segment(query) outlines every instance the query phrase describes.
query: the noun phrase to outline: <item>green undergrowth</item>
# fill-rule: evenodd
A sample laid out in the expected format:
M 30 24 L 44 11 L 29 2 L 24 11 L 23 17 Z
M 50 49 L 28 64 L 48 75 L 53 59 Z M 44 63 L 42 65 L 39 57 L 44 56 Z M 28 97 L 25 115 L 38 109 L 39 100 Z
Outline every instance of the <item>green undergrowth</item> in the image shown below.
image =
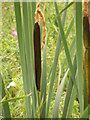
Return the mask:
M 21 66 L 20 61 L 19 50 L 17 37 L 14 32 L 16 31 L 16 26 L 15 22 L 16 22 L 15 18 L 15 14 L 14 7 L 11 7 L 15 4 L 7 2 L 9 3 L 4 2 L 6 3 L 2 3 L 2 22 L 1 24 L 2 28 L 2 32 L 0 33 L 2 36 L 2 41 L 0 45 L 0 63 L 1 61 L 2 65 L 0 65 L 2 77 L 5 82 L 5 86 L 7 87 L 10 82 L 13 81 L 16 83 L 19 89 L 17 96 L 21 96 L 24 95 L 22 76 Z M 54 3 L 42 3 L 41 6 L 42 11 L 44 11 L 45 18 L 47 31 L 48 31 L 47 50 L 47 80 L 49 75 L 53 62 L 55 53 L 57 37 L 58 37 L 58 31 L 59 29 L 56 18 L 55 11 Z M 24 99 L 22 99 L 17 101 L 11 102 L 9 103 L 12 117 L 25 117 L 26 114 L 25 103 Z M 73 6 L 71 6 L 67 11 L 66 21 L 64 30 L 66 31 L 69 25 L 73 15 Z M 69 74 L 67 78 L 67 82 L 65 85 L 65 90 L 62 95 L 60 103 L 60 106 L 59 117 L 61 117 L 63 110 L 65 97 L 66 95 L 67 84 L 69 79 Z M 79 117 L 79 108 L 78 101 L 75 100 L 73 107 L 72 117 L 76 117 L 75 118 Z M 74 36 L 75 36 L 75 32 L 74 25 L 72 29 L 72 30 L 67 40 L 68 42 L 68 46 L 70 49 L 70 45 Z M 52 114 L 54 102 L 56 94 L 56 90 L 55 89 L 54 94 L 50 107 L 50 112 L 49 117 L 52 117 Z M 65 58 L 65 53 L 63 48 L 59 57 L 60 61 L 61 66 L 62 65 Z M 55 79 L 55 83 L 58 79 L 58 77 L 59 67 L 57 67 Z M 58 6 L 60 10 L 64 7 L 64 4 L 62 3 L 58 3 Z M 61 80 L 66 70 L 66 67 L 65 67 L 61 76 Z M 51 81 L 48 81 L 47 88 L 47 93 L 48 95 L 49 83 Z M 43 51 L 42 53 L 42 61 L 43 59 Z M 67 67 L 67 62 L 66 65 Z

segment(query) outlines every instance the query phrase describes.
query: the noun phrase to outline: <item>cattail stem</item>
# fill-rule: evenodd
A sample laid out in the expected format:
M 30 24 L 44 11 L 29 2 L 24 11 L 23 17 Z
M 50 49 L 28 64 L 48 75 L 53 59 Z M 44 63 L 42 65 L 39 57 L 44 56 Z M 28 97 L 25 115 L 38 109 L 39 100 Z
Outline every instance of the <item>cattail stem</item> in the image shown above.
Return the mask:
M 89 105 L 90 103 L 90 48 L 88 48 L 87 50 L 86 48 L 85 57 L 85 70 L 86 78 L 86 82 L 87 96 L 87 101 Z
M 86 84 L 87 98 L 87 103 L 90 104 L 90 21 L 89 23 L 90 19 L 89 21 L 90 15 L 90 13 L 88 13 L 88 0 L 84 2 L 84 10 L 83 25 L 83 33 L 84 45 L 86 49 L 85 54 L 85 74 Z

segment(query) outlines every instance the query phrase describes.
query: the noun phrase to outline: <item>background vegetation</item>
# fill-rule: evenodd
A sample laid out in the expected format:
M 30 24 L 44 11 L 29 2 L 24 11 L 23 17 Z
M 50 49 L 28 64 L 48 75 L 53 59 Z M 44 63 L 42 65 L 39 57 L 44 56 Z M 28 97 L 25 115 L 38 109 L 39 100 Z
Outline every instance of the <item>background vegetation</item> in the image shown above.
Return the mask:
M 0 33 L 2 37 L 2 42 L 0 42 L 0 61 L 2 64 L 0 65 L 1 73 L 3 79 L 5 83 L 5 87 L 7 87 L 11 81 L 14 81 L 18 87 L 18 92 L 16 96 L 22 96 L 24 95 L 23 80 L 21 66 L 19 49 L 18 42 L 17 34 L 16 21 L 15 14 L 14 3 L 3 2 L 2 5 L 2 14 L 1 19 L 2 17 L 2 22 L 0 23 L 2 27 L 2 32 Z M 54 61 L 55 52 L 56 48 L 56 43 L 58 36 L 59 27 L 58 25 L 58 21 L 56 17 L 56 13 L 54 3 L 50 3 L 52 2 L 48 3 L 41 3 L 41 8 L 44 13 L 47 31 L 48 32 L 47 43 L 47 57 L 46 55 L 47 61 L 47 68 L 46 66 L 47 74 L 47 78 L 45 79 L 48 79 L 50 72 L 52 68 L 52 65 Z M 22 99 L 18 100 L 9 102 L 11 114 L 11 117 L 25 117 L 26 115 L 26 109 L 25 99 Z M 64 90 L 61 96 L 60 106 L 59 113 L 59 117 L 61 117 L 63 112 L 65 99 L 67 88 L 69 82 L 70 74 L 70 70 L 66 78 L 66 81 L 64 86 Z M 58 81 L 59 68 L 59 64 L 56 69 L 56 72 L 54 84 L 55 88 L 53 92 L 53 98 L 52 98 L 49 110 L 49 116 L 47 117 L 52 117 L 53 113 L 53 109 L 56 95 L 57 87 L 55 83 Z M 75 17 L 74 14 L 74 4 L 72 4 L 67 11 L 66 20 L 64 29 L 65 35 L 68 27 L 69 27 L 71 20 Z M 80 112 L 79 108 L 78 97 L 76 97 L 73 106 L 72 113 L 71 117 L 75 118 L 80 117 Z M 69 48 L 70 50 L 70 46 L 75 36 L 75 22 L 71 28 L 73 28 L 72 29 L 67 39 L 68 48 Z M 64 48 L 63 48 L 60 53 L 59 58 L 61 66 L 62 66 L 65 61 L 66 57 L 65 53 Z M 60 79 L 61 81 L 63 77 L 67 70 L 68 63 L 66 62 L 64 67 L 62 71 L 60 72 L 62 73 Z M 64 3 L 58 3 L 58 5 L 59 13 L 64 7 Z M 46 95 L 48 94 L 51 77 L 50 75 L 50 79 L 47 82 L 47 88 Z M 42 52 L 42 67 L 43 65 L 43 50 Z M 72 61 L 73 59 L 74 55 L 73 57 L 72 55 Z M 74 48 L 71 49 L 73 51 Z

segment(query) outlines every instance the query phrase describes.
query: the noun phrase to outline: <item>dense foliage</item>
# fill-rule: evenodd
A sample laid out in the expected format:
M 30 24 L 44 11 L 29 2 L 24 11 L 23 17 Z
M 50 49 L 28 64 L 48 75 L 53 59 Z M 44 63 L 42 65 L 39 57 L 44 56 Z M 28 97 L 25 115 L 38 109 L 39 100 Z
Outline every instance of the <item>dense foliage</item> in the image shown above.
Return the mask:
M 18 91 L 17 96 L 21 96 L 24 95 L 22 72 L 21 67 L 19 51 L 17 36 L 16 23 L 14 7 L 14 5 L 13 3 L 9 3 L 5 2 L 3 3 L 2 4 L 2 22 L 0 23 L 2 27 L 2 32 L 0 33 L 2 36 L 2 41 L 0 44 L 0 60 L 2 63 L 2 64 L 1 66 L 0 64 L 2 77 L 5 83 L 6 88 L 12 80 L 13 81 L 17 84 L 18 88 Z M 59 27 L 57 22 L 55 10 L 54 3 L 42 3 L 41 6 L 42 11 L 44 11 L 45 18 L 47 31 L 48 31 L 47 48 L 47 76 L 49 76 L 49 74 L 52 68 L 52 63 L 53 63 L 56 46 L 56 42 L 57 40 Z M 24 117 L 26 116 L 25 101 L 26 100 L 22 99 L 20 100 L 19 100 L 12 102 L 9 103 L 12 117 Z M 60 103 L 60 107 L 59 116 L 61 117 L 63 110 L 65 97 L 66 95 L 67 86 L 70 74 L 68 74 L 67 79 L 61 99 Z M 65 34 L 73 15 L 73 4 L 67 11 L 66 21 L 65 26 Z M 75 118 L 79 117 L 80 113 L 79 112 L 79 107 L 78 102 L 76 99 L 74 102 L 72 113 L 72 117 L 76 117 Z M 70 49 L 70 45 L 75 35 L 75 27 L 73 24 L 72 30 L 67 40 L 68 46 Z M 50 107 L 50 112 L 49 117 L 52 117 L 52 113 L 55 99 L 57 89 L 56 88 L 58 87 L 55 87 L 54 93 Z M 66 57 L 65 54 L 64 50 L 63 48 L 59 57 L 61 66 L 62 66 L 63 63 Z M 55 82 L 58 81 L 59 68 L 59 64 L 56 71 Z M 61 75 L 61 79 L 60 80 L 62 79 L 67 67 L 67 61 Z M 61 11 L 64 6 L 64 4 L 62 3 L 58 3 L 58 7 L 60 11 Z M 47 95 L 48 93 L 50 81 L 48 81 L 47 88 Z M 42 62 L 43 60 L 43 51 L 42 53 Z

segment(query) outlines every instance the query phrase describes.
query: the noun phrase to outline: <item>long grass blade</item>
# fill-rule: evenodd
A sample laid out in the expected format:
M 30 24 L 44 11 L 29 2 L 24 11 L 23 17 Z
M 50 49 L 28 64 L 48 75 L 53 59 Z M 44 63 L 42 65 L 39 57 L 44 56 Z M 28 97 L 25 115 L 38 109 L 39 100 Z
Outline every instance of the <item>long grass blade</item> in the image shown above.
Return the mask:
M 54 110 L 53 108 L 53 117 L 58 117 L 58 109 L 59 109 L 59 103 L 58 102 L 60 102 L 60 99 L 57 100 L 57 102 L 54 105 L 55 108 L 58 108 Z M 71 22 L 68 28 L 66 33 L 66 39 L 67 38 L 70 32 L 74 22 L 74 19 L 71 20 Z M 72 51 L 73 47 L 75 47 L 74 43 L 75 43 L 75 39 L 73 41 L 70 48 L 70 53 Z M 61 67 L 63 71 L 63 69 L 65 64 L 63 64 L 63 66 Z M 64 63 L 66 62 L 66 59 L 64 60 Z M 74 53 L 74 51 L 73 52 Z M 58 106 L 56 107 L 56 106 Z M 74 49 L 75 50 L 75 49 Z M 74 55 L 74 54 L 73 55 Z M 71 55 L 72 56 L 72 55 Z M 60 90 L 59 91 L 60 91 Z M 61 90 L 62 91 L 62 90 Z M 59 96 L 60 97 L 60 96 Z M 58 105 L 57 104 L 58 104 Z M 55 112 L 56 111 L 56 112 Z
M 82 42 L 82 2 L 76 2 L 76 47 L 77 61 L 77 73 L 78 71 L 77 75 L 78 73 L 78 77 L 79 91 L 78 89 L 79 93 L 79 97 L 80 109 L 80 115 L 83 111 L 83 67 L 82 69 L 83 65 L 83 54 L 82 45 L 83 47 Z
M 85 109 L 81 115 L 80 119 L 81 117 L 82 119 L 85 118 L 89 119 L 90 115 L 90 104 L 89 104 L 86 109 Z
M 71 44 L 70 48 L 69 52 L 70 50 L 70 54 L 72 59 L 72 61 L 74 56 L 75 50 L 75 38 L 74 38 Z M 63 63 L 61 67 L 62 69 L 61 68 L 61 73 L 62 75 L 63 71 L 65 65 L 67 61 L 66 57 L 63 61 Z
M 58 90 L 55 100 L 53 111 L 53 118 L 58 118 L 59 106 L 60 101 L 63 90 L 66 78 L 68 74 L 69 69 L 68 69 L 65 74 L 62 80 L 58 89 Z
M 70 118 L 71 116 L 72 110 L 75 98 L 76 98 L 76 94 L 78 97 L 77 92 L 75 88 L 75 84 L 72 89 L 71 97 L 70 98 L 68 108 L 67 112 L 67 116 L 65 117 Z M 77 73 L 76 76 L 76 83 L 78 83 L 77 78 Z M 77 84 L 77 86 L 78 86 L 78 85 Z
M 68 108 L 71 95 L 73 87 L 72 78 L 71 74 L 70 73 L 70 77 L 68 86 L 65 100 L 63 113 L 62 118 L 66 118 Z M 76 57 L 75 55 L 74 62 L 74 64 L 73 67 L 75 71 L 74 74 L 75 77 L 77 66 L 76 61 Z M 76 90 L 76 87 L 75 88 Z
M 85 72 L 85 66 L 84 68 L 84 86 L 83 84 L 84 88 L 84 110 L 87 106 L 87 96 L 86 85 Z
M 72 91 L 72 92 L 69 102 L 67 113 L 66 117 L 69 118 L 71 117 L 72 109 L 75 98 L 76 98 L 76 93 L 77 95 L 76 91 L 75 86 L 73 86 Z
M 69 51 L 67 45 L 64 33 L 62 26 L 60 17 L 59 16 L 57 4 L 55 2 L 55 6 L 58 20 L 59 27 L 61 34 L 61 35 L 63 42 L 64 47 L 67 59 L 70 70 L 71 74 L 71 82 L 69 82 L 70 86 L 70 88 L 72 88 L 72 86 L 74 83 L 77 91 L 78 92 L 77 86 L 76 85 L 75 76 L 74 72 L 75 72 L 72 65 L 72 61 L 71 60 Z M 64 109 L 63 116 L 61 116 L 65 118 L 66 117 L 67 107 L 68 105 L 66 101 L 65 103 L 67 106 L 66 105 Z M 73 90 L 72 89 L 68 89 L 69 96 L 70 97 L 71 92 L 69 92 L 69 91 Z M 68 93 L 67 96 L 68 98 Z M 69 102 L 69 99 L 68 100 Z
M 66 39 L 64 33 L 64 32 L 61 21 L 58 10 L 57 3 L 55 1 L 55 7 L 58 20 L 59 30 L 60 28 L 61 38 L 62 38 L 65 51 L 68 63 L 70 70 L 72 74 L 72 79 L 75 84 L 76 88 L 77 88 L 76 84 L 74 80 L 75 80 L 74 71 L 73 66 L 72 68 L 72 63 L 70 55 L 67 44 Z
M 74 19 L 73 17 L 68 28 L 65 35 L 66 36 L 66 40 L 67 39 L 71 31 L 72 27 L 74 23 Z M 72 51 L 72 54 L 74 52 L 73 49 L 75 45 L 74 46 L 75 40 L 75 38 L 72 42 L 72 43 L 70 47 L 70 51 Z M 61 73 L 62 74 L 63 69 L 66 62 L 66 59 L 65 59 L 61 68 L 62 68 Z M 48 76 L 48 81 L 49 81 L 52 71 L 52 66 L 50 72 Z M 61 53 L 63 46 L 62 40 L 61 42 L 60 53 Z M 63 14 L 62 23 L 63 24 L 64 15 Z M 64 14 L 65 14 L 65 13 L 64 12 Z
M 51 80 L 49 90 L 49 92 L 47 104 L 47 108 L 46 113 L 47 111 L 46 116 L 47 118 L 49 113 L 49 108 L 51 100 L 53 93 L 53 88 L 55 76 L 57 64 L 58 64 L 58 59 L 60 51 L 60 44 L 61 42 L 60 33 L 59 31 L 58 38 L 56 45 L 56 49 L 54 61 L 52 71 Z M 62 21 L 63 27 L 65 22 L 66 11 L 65 11 L 62 18 L 63 18 Z M 67 1 L 65 5 L 66 6 L 67 5 Z
M 28 79 L 26 74 L 27 72 L 26 58 L 25 49 L 24 42 L 22 34 L 22 28 L 23 30 L 22 25 L 22 19 L 21 21 L 22 17 L 21 19 L 21 13 L 20 2 L 14 2 L 15 9 L 16 21 L 17 28 L 18 40 L 19 45 L 20 57 L 22 69 L 23 76 L 24 90 L 26 95 L 27 93 L 27 87 L 26 80 Z M 26 99 L 26 108 L 27 114 L 29 112 L 28 107 L 28 99 Z
M 64 7 L 60 12 L 60 14 L 61 14 L 72 5 L 75 3 L 73 2 L 69 3 L 66 7 L 65 5 L 65 9 Z
M 72 19 L 67 30 L 65 35 L 66 39 L 67 39 L 71 31 L 72 27 L 74 23 L 74 18 L 72 18 Z M 60 53 L 61 53 L 63 46 L 63 42 L 61 41 Z M 62 20 L 62 24 L 63 26 L 63 22 Z
M 30 92 L 30 87 L 31 89 L 30 84 L 32 84 L 28 81 L 31 80 L 27 78 L 29 77 L 30 78 L 30 76 L 28 74 L 29 71 L 28 68 L 29 67 L 27 63 L 26 51 L 25 46 L 25 39 L 26 41 L 24 33 L 27 33 L 23 30 L 25 30 L 24 27 L 23 21 L 24 22 L 22 19 L 25 17 L 23 14 L 20 14 L 24 12 L 21 12 L 22 8 L 21 10 L 20 3 L 19 2 L 15 2 L 14 5 L 15 5 L 15 9 L 16 21 L 17 28 L 18 40 L 19 45 L 20 57 L 22 69 L 23 77 L 24 88 L 25 94 L 29 94 Z M 31 105 L 30 98 L 31 97 L 26 98 L 26 105 L 27 117 L 31 117 L 31 111 L 30 113 L 31 109 Z M 23 8 L 27 7 L 25 6 L 23 6 Z M 24 4 L 26 5 L 28 3 Z
M 33 28 L 34 26 L 35 21 L 34 16 L 36 8 L 36 2 L 35 1 L 31 4 L 32 6 L 32 14 L 33 24 Z
M 43 105 L 44 103 L 43 107 L 40 117 L 43 118 L 45 118 L 46 112 L 46 89 L 47 81 L 46 76 L 47 78 L 46 69 L 46 51 L 47 41 L 47 37 L 46 35 L 45 46 L 43 52 L 43 70 L 42 74 L 41 87 L 41 101 L 43 97 Z
M 8 103 L 4 103 L 3 105 L 4 115 L 2 115 L 6 118 L 11 118 L 11 115 L 9 105 Z M 1 86 L 2 84 L 1 89 L 2 87 L 1 93 L 2 91 L 1 96 L 3 98 L 7 95 L 6 92 L 5 85 L 3 80 L 1 76 L 1 73 L 0 76 Z
M 74 18 L 72 18 L 72 19 L 67 30 L 67 31 L 65 36 L 66 40 L 69 35 L 74 24 Z
M 26 98 L 32 95 L 32 93 L 22 96 L 18 97 L 16 97 L 5 100 L 2 99 L 0 102 L 0 104 L 3 103 L 10 102 L 18 100 L 25 98 Z

